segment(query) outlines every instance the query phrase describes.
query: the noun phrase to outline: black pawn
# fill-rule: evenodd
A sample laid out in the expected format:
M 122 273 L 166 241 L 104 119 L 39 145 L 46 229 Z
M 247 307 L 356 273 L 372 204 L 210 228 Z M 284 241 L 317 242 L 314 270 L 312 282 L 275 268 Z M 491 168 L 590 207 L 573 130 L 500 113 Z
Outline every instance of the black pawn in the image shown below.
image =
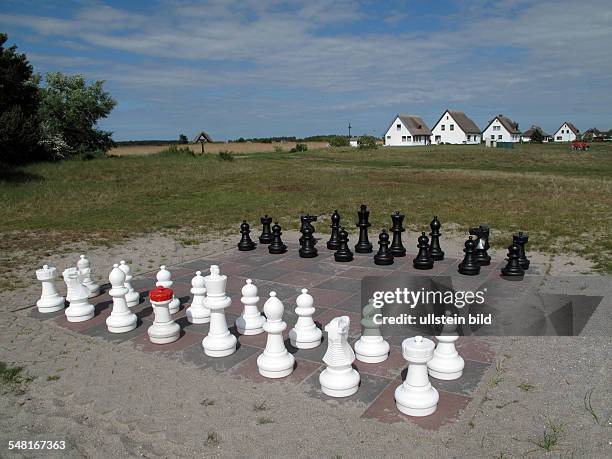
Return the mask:
M 394 263 L 394 257 L 389 249 L 389 235 L 386 229 L 383 229 L 379 236 L 379 249 L 376 255 L 374 255 L 374 263 L 378 265 L 390 265 Z
M 287 250 L 287 246 L 283 242 L 281 238 L 282 233 L 280 225 L 276 222 L 272 228 L 272 240 L 268 248 L 270 254 L 284 254 Z
M 431 242 L 429 248 L 429 254 L 433 260 L 438 261 L 443 260 L 445 253 L 441 250 L 439 239 L 441 234 L 440 232 L 441 224 L 436 215 L 430 223 L 431 232 L 430 233 L 431 238 Z
M 318 252 L 315 246 L 315 241 L 313 235 L 313 228 L 311 224 L 306 224 L 303 230 L 303 235 L 301 239 L 301 246 L 299 250 L 299 256 L 303 258 L 313 258 L 318 256 Z
M 480 225 L 479 227 L 469 229 L 469 234 L 476 236 L 478 238 L 476 242 L 476 258 L 480 266 L 487 266 L 490 264 L 491 258 L 486 251 L 490 248 L 489 239 L 490 231 L 488 226 L 484 225 Z
M 348 243 L 349 240 L 347 230 L 346 232 L 344 228 L 340 228 L 339 235 L 339 246 L 337 250 L 334 255 L 335 261 L 340 262 L 349 262 L 353 260 L 353 254 L 350 250 Z
M 248 251 L 256 249 L 256 244 L 252 241 L 249 235 L 250 231 L 250 225 L 244 220 L 240 227 L 241 239 L 237 246 L 240 251 Z
M 270 244 L 272 241 L 272 237 L 271 230 L 270 226 L 272 222 L 272 217 L 269 217 L 266 213 L 266 215 L 260 218 L 262 225 L 262 232 L 259 238 L 259 242 L 263 244 Z
M 464 251 L 465 255 L 463 261 L 459 264 L 458 269 L 458 273 L 465 275 L 478 275 L 480 271 L 480 266 L 476 258 L 476 244 L 470 235 L 468 239 L 467 241 L 466 239 Z
M 403 245 L 401 237 L 401 233 L 405 231 L 405 228 L 402 226 L 405 216 L 398 211 L 393 212 L 391 215 L 392 224 L 391 231 L 393 234 L 392 242 L 390 248 L 390 253 L 395 257 L 404 257 L 406 254 L 406 250 Z
M 501 269 L 501 274 L 505 277 L 522 278 L 525 273 L 523 269 L 520 264 L 519 258 L 520 248 L 515 242 L 509 246 L 508 251 L 508 261 L 505 267 Z
M 418 245 L 419 250 L 417 256 L 413 260 L 413 264 L 414 268 L 424 270 L 432 269 L 434 264 L 434 260 L 430 257 L 429 252 L 429 240 L 424 231 L 418 239 Z
M 523 270 L 527 270 L 530 265 L 530 260 L 526 256 L 525 246 L 528 242 L 528 235 L 523 233 L 524 232 L 519 231 L 517 235 L 513 235 L 513 243 L 519 246 L 519 262 Z
M 337 250 L 339 246 L 339 238 L 340 222 L 341 216 L 336 209 L 331 216 L 331 222 L 332 222 L 330 226 L 331 230 L 331 234 L 330 238 L 327 243 L 327 248 L 330 250 Z
M 373 247 L 368 238 L 368 229 L 371 225 L 369 222 L 369 212 L 366 205 L 361 205 L 360 209 L 358 212 L 358 221 L 356 225 L 359 229 L 359 237 L 358 242 L 355 246 L 355 251 L 358 253 L 370 253 L 373 251 Z

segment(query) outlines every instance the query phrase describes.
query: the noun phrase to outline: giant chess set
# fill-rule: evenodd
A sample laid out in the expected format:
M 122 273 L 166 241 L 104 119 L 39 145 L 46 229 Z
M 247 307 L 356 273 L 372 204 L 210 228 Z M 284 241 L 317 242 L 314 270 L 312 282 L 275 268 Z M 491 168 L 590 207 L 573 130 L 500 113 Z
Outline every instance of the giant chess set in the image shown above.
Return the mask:
M 402 242 L 404 215 L 397 211 L 392 213 L 390 231 L 380 231 L 377 253 L 368 239 L 369 211 L 363 204 L 357 212 L 359 235 L 354 254 L 349 245 L 348 232 L 340 224 L 341 217 L 336 210 L 331 216 L 331 233 L 326 245 L 327 253 L 318 253 L 314 224 L 318 216 L 302 215 L 297 259 L 282 238 L 282 228 L 267 215 L 261 218 L 262 231 L 257 244 L 250 237 L 250 225 L 245 221 L 241 223 L 238 250 L 220 262 L 198 270 L 190 279 L 189 298 L 177 296 L 171 272 L 165 265 L 161 266 L 148 290 L 136 291 L 130 265 L 123 260 L 113 266 L 108 277 L 110 288 L 103 292 L 100 285 L 94 280 L 89 260 L 82 254 L 75 267 L 68 267 L 61 273 L 66 286 L 66 297 L 61 297 L 55 282 L 58 277 L 57 268 L 46 265 L 36 271 L 36 277 L 42 284 L 42 295 L 35 305 L 40 316 L 63 313 L 68 328 L 86 330 L 88 321 L 100 320 L 102 308 L 92 300 L 103 294 L 109 297 L 105 323 L 106 332 L 115 336 L 132 333 L 143 321 L 141 291 L 152 310 L 145 336 L 155 349 L 163 349 L 182 339 L 188 327 L 207 326 L 200 343 L 200 353 L 213 360 L 231 359 L 241 348 L 261 336 L 254 363 L 260 376 L 270 380 L 288 378 L 303 365 L 300 352 L 309 353 L 320 349 L 319 360 L 318 389 L 323 396 L 336 399 L 350 397 L 362 390 L 361 368 L 368 368 L 366 376 L 378 374 L 375 367 L 386 364 L 394 350 L 400 352 L 404 363 L 393 363 L 400 369 L 407 366 L 407 370 L 392 390 L 397 412 L 412 417 L 425 417 L 435 414 L 440 399 L 436 385 L 463 378 L 465 362 L 457 345 L 458 334 L 450 332 L 433 337 L 419 336 L 406 337 L 400 342 L 389 342 L 366 312 L 371 302 L 361 310 L 358 280 L 362 274 L 386 273 L 388 269 L 419 270 L 433 270 L 437 264 L 448 270 L 454 269 L 442 249 L 440 220 L 435 216 L 430 225 L 429 238 L 424 231 L 417 238 L 417 252 L 411 264 L 398 261 L 407 259 L 407 251 Z M 481 225 L 469 230 L 470 235 L 465 243 L 463 260 L 455 268 L 460 275 L 476 276 L 491 263 L 488 226 Z M 522 279 L 530 265 L 525 253 L 527 234 L 517 233 L 509 247 L 507 260 L 496 275 L 512 280 Z M 229 277 L 221 271 L 225 265 L 242 285 L 232 282 L 240 302 L 239 310 L 227 292 Z M 291 298 L 295 303 L 292 327 L 287 322 L 284 302 Z M 326 273 L 333 273 L 347 282 L 336 291 Z M 317 295 L 326 296 L 323 314 L 317 312 Z M 260 310 L 260 285 L 269 289 L 267 297 Z M 184 286 L 187 282 L 187 267 L 179 267 Z M 257 252 L 256 267 L 245 252 Z M 316 257 L 323 259 L 320 265 L 311 264 Z M 259 247 L 267 247 L 268 254 L 264 255 Z M 357 306 L 347 307 L 347 302 L 352 300 Z M 228 325 L 228 319 L 234 318 L 234 326 Z M 336 292 L 337 300 L 328 300 Z M 281 266 L 290 267 L 283 274 Z M 362 333 L 351 333 L 356 327 Z

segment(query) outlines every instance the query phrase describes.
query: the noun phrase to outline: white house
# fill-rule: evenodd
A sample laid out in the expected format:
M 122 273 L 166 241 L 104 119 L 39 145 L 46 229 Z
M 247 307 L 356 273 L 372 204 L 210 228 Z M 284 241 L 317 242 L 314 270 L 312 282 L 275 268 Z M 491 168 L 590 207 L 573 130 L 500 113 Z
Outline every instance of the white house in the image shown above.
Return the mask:
M 540 127 L 536 125 L 532 125 L 531 128 L 521 134 L 521 141 L 524 142 L 530 142 L 534 131 L 538 130 L 541 132 L 542 136 L 542 142 L 546 143 L 552 140 L 552 136 L 544 131 Z
M 351 137 L 349 141 L 349 145 L 352 147 L 359 147 L 359 138 L 357 137 Z
M 484 140 L 493 140 L 497 142 L 519 142 L 521 133 L 518 128 L 518 124 L 501 114 L 490 121 L 487 127 L 482 134 Z
M 481 132 L 477 125 L 463 112 L 452 110 L 446 110 L 432 129 L 433 142 L 438 144 L 442 143 L 459 144 L 479 144 L 481 141 Z
M 570 122 L 564 122 L 557 130 L 554 135 L 554 141 L 563 142 L 568 142 L 576 140 L 579 133 L 578 129 Z
M 413 115 L 400 115 L 398 114 L 385 132 L 384 143 L 385 146 L 406 146 L 429 145 L 431 142 L 431 137 L 432 133 L 425 123 L 420 117 Z

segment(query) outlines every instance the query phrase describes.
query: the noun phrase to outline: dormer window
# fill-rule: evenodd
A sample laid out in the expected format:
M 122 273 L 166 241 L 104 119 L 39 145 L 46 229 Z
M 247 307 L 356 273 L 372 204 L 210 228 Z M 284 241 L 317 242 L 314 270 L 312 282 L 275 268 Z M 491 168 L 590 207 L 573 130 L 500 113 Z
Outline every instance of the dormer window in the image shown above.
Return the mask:
M 396 130 L 399 131 L 401 130 L 401 124 L 397 124 L 396 126 Z

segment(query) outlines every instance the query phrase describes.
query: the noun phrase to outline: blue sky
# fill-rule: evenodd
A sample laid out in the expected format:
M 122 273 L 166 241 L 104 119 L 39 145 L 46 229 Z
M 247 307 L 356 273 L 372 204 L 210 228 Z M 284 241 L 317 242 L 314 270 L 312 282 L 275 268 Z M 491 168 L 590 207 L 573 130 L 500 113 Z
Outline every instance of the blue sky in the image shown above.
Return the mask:
M 483 130 L 491 118 L 501 112 L 518 122 L 523 130 L 536 123 L 551 133 L 566 119 L 583 131 L 589 127 L 612 128 L 612 6 L 609 1 L 531 1 L 515 0 L 459 2 L 315 0 L 305 1 L 246 0 L 241 2 L 176 0 L 119 2 L 4 0 L 0 6 L 0 29 L 28 55 L 37 72 L 59 71 L 84 74 L 88 79 L 106 79 L 105 88 L 118 100 L 118 106 L 100 126 L 114 132 L 114 139 L 175 139 L 181 131 L 191 137 L 204 128 L 216 140 L 251 137 L 345 133 L 349 120 L 355 133 L 381 135 L 396 113 L 419 114 L 431 127 L 446 108 L 464 110 Z

